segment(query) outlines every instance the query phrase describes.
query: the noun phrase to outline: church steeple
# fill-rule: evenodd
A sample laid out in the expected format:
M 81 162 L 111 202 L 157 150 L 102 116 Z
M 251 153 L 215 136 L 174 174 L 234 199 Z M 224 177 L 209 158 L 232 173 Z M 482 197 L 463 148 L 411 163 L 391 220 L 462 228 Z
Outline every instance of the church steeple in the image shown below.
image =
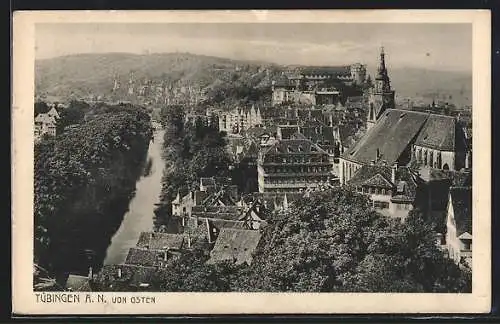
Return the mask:
M 395 92 L 391 88 L 390 81 L 385 61 L 385 52 L 382 46 L 380 54 L 380 59 L 374 83 L 374 87 L 371 90 L 369 101 L 367 125 L 368 129 L 372 127 L 378 120 L 382 114 L 387 109 L 395 109 L 394 100 Z
M 390 82 L 385 62 L 385 54 L 384 49 L 382 46 L 381 48 L 379 66 L 378 65 L 377 75 L 375 79 L 375 88 L 376 92 L 380 93 L 387 92 L 391 91 Z

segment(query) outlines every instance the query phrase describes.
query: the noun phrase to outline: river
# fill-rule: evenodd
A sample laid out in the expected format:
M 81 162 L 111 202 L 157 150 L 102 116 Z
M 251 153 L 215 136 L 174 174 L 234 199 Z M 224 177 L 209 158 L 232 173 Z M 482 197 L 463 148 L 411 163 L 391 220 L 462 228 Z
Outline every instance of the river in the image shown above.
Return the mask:
M 123 220 L 118 230 L 113 237 L 110 245 L 107 250 L 104 265 L 115 264 L 120 264 L 124 262 L 130 248 L 135 246 L 141 232 L 146 231 L 152 231 L 153 226 L 155 203 L 159 202 L 159 197 L 162 185 L 161 182 L 165 164 L 162 157 L 163 130 L 157 130 L 154 135 L 154 141 L 150 142 L 148 153 L 148 157 L 152 162 L 151 172 L 147 175 L 140 178 L 136 185 L 136 192 L 129 205 L 129 210 L 125 215 Z

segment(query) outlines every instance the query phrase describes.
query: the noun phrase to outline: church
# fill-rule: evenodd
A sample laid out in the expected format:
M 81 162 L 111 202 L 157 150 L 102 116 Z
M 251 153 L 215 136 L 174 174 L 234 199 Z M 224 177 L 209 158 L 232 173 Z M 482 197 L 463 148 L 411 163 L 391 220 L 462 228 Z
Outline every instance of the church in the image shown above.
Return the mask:
M 385 61 L 385 54 L 382 48 L 380 55 L 380 60 L 374 84 L 369 93 L 367 123 L 367 130 L 364 136 L 342 154 L 339 160 L 339 176 L 341 185 L 346 185 L 363 166 L 392 166 L 411 167 L 415 170 L 429 169 L 458 170 L 471 167 L 471 153 L 466 140 L 466 135 L 459 121 L 454 117 L 424 112 L 395 109 L 395 92 L 391 87 L 390 80 Z

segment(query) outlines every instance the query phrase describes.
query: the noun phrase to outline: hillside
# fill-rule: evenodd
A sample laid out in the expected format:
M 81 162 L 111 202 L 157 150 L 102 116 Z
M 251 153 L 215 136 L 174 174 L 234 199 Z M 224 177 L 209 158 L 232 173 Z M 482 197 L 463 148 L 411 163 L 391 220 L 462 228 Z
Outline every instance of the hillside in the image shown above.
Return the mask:
M 412 68 L 389 69 L 392 85 L 396 92 L 397 98 L 411 98 L 418 99 L 423 102 L 430 103 L 434 100 L 452 103 L 458 107 L 472 105 L 472 75 L 466 72 L 444 71 L 440 71 Z
M 262 82 L 266 82 L 263 68 L 273 68 L 271 64 L 258 62 L 238 61 L 222 58 L 181 53 L 140 55 L 124 53 L 109 53 L 105 54 L 85 54 L 73 55 L 36 61 L 35 86 L 36 94 L 68 98 L 72 93 L 77 96 L 94 95 L 108 95 L 112 90 L 115 76 L 122 84 L 127 83 L 132 72 L 135 80 L 142 81 L 146 78 L 153 81 L 171 83 L 193 84 L 203 88 L 220 86 L 225 83 L 238 81 L 244 83 L 248 83 L 252 86 L 257 86 Z
M 238 85 L 244 85 L 250 87 L 265 87 L 270 85 L 270 81 L 278 76 L 286 67 L 264 62 L 250 61 L 239 61 L 223 58 L 183 53 L 173 53 L 140 55 L 124 53 L 109 53 L 105 54 L 83 54 L 66 56 L 36 61 L 36 95 L 43 94 L 50 97 L 67 98 L 73 96 L 101 95 L 106 96 L 111 93 L 115 76 L 124 86 L 128 81 L 131 73 L 135 74 L 134 79 L 142 82 L 146 78 L 154 82 L 162 82 L 176 86 L 189 84 L 208 91 Z M 414 68 L 389 68 L 393 88 L 399 98 L 411 97 L 428 103 L 434 99 L 453 103 L 458 106 L 470 105 L 472 101 L 472 75 L 462 72 L 436 71 Z

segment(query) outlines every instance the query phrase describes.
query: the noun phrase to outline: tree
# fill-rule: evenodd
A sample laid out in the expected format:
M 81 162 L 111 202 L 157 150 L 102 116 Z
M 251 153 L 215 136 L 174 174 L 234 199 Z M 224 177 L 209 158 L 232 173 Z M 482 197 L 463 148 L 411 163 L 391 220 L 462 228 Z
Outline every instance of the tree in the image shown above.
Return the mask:
M 339 188 L 313 193 L 308 197 L 296 201 L 290 211 L 271 215 L 251 266 L 233 285 L 237 291 L 295 291 L 299 292 L 346 291 L 391 292 L 448 292 L 467 291 L 470 284 L 467 273 L 464 273 L 436 248 L 431 224 L 425 223 L 417 212 L 411 214 L 405 223 L 385 217 L 373 211 L 367 198 L 359 194 Z
M 104 254 L 110 239 L 120 223 L 135 187 L 135 182 L 141 173 L 151 135 L 151 129 L 148 115 L 140 109 L 128 108 L 109 113 L 104 110 L 96 111 L 94 117 L 60 134 L 54 139 L 44 139 L 35 146 L 35 243 L 35 260 L 58 276 L 71 271 L 87 271 L 85 249 L 95 250 L 99 258 L 104 258 Z

